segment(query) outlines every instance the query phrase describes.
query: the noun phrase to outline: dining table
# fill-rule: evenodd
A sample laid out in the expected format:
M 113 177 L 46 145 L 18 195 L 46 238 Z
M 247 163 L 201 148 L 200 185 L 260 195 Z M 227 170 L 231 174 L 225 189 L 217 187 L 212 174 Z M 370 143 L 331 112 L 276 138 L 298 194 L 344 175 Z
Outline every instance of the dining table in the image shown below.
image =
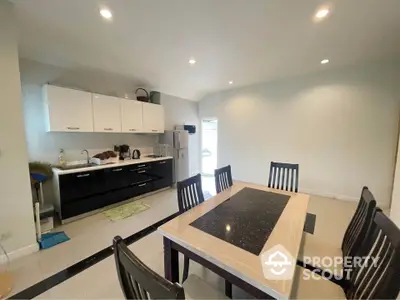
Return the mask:
M 309 195 L 273 189 L 261 185 L 235 181 L 231 187 L 207 200 L 159 227 L 158 232 L 163 236 L 164 252 L 164 274 L 167 279 L 173 282 L 179 282 L 179 252 L 222 277 L 225 281 L 242 289 L 249 294 L 256 298 L 289 299 L 295 280 L 295 273 L 297 258 L 300 249 L 309 200 Z M 282 270 L 286 270 L 284 276 L 280 276 Z

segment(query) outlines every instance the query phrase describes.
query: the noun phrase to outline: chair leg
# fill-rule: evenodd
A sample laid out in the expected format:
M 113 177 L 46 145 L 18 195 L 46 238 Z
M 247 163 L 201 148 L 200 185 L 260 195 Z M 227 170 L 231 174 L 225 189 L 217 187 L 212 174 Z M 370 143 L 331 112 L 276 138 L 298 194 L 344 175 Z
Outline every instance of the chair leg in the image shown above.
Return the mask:
M 188 278 L 189 266 L 189 258 L 186 256 L 184 256 L 184 265 L 183 274 L 182 283 L 186 281 L 185 280 Z
M 225 294 L 228 298 L 232 298 L 232 284 L 226 280 L 225 281 Z

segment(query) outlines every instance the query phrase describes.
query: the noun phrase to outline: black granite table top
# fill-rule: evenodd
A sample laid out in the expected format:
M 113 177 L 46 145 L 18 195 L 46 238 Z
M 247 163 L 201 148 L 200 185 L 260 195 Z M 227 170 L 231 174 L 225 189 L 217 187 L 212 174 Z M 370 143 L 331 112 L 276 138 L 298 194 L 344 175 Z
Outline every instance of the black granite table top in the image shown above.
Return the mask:
M 256 255 L 259 255 L 291 196 L 249 188 L 245 188 L 240 191 L 204 215 L 191 223 L 190 225 L 200 230 Z

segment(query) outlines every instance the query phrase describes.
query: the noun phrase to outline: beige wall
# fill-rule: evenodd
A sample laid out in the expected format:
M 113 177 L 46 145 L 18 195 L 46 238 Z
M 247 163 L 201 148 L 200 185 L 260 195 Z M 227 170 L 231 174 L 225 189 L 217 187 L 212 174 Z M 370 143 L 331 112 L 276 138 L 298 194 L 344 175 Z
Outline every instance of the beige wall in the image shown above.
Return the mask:
M 391 202 L 390 218 L 400 227 L 400 138 L 398 147 L 397 158 L 393 187 L 393 192 Z
M 218 142 L 218 166 L 232 164 L 233 176 L 237 179 L 263 184 L 267 184 L 270 161 L 295 162 L 300 164 L 300 191 L 345 199 L 358 199 L 363 185 L 368 185 L 382 207 L 389 207 L 391 195 L 395 155 L 397 142 L 400 105 L 399 64 L 378 64 L 367 66 L 346 68 L 241 88 L 210 95 L 202 100 L 199 105 L 200 118 L 217 117 L 219 129 Z
M 27 149 L 25 138 L 22 109 L 20 77 L 19 73 L 17 37 L 12 4 L 6 1 L 0 1 L 0 107 L 0 225 L 0 235 L 7 237 L 3 244 L 6 250 L 13 256 L 17 256 L 37 250 L 30 186 Z

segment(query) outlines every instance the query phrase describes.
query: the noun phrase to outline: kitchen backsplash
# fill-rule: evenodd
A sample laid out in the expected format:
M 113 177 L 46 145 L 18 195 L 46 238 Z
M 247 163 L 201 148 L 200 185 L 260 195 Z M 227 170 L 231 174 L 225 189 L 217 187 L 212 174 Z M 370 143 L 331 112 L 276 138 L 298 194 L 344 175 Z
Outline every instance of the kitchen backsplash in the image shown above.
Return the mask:
M 64 155 L 64 159 L 68 161 L 82 161 L 86 160 L 86 153 L 82 153 L 82 149 L 77 150 L 75 149 L 64 149 L 65 153 Z M 134 149 L 138 149 L 141 153 L 141 157 L 151 154 L 153 154 L 153 147 L 140 147 L 133 145 L 129 145 L 131 150 L 131 153 Z M 92 157 L 97 154 L 100 153 L 105 152 L 103 151 L 113 150 L 113 146 L 108 148 L 86 149 L 89 153 L 90 157 Z M 48 161 L 51 163 L 57 163 L 58 161 L 58 154 L 60 153 L 57 153 L 56 162 L 52 162 Z

